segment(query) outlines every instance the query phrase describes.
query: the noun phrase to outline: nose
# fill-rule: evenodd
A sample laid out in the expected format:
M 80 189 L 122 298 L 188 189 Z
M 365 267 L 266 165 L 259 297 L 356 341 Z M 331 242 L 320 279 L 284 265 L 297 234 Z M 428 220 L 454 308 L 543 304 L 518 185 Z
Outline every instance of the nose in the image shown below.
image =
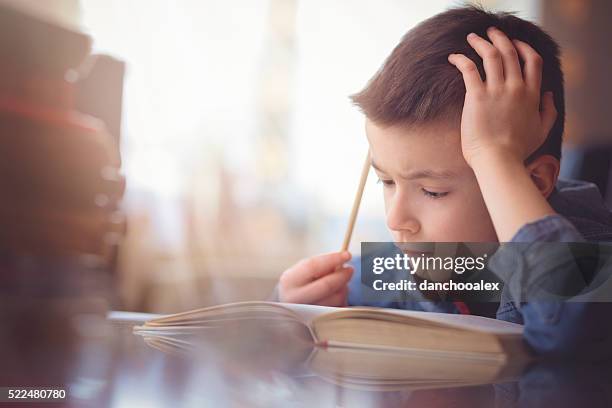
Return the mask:
M 393 232 L 398 234 L 402 241 L 407 241 L 414 239 L 414 235 L 420 231 L 421 227 L 419 222 L 411 210 L 409 198 L 397 191 L 392 197 L 390 197 L 387 208 L 387 227 Z

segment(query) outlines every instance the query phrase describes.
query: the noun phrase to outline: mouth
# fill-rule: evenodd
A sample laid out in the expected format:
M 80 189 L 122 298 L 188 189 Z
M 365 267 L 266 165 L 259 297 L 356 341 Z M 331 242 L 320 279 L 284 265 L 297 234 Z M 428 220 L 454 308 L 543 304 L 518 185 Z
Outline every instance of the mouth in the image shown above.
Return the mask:
M 434 243 L 410 243 L 400 242 L 395 244 L 402 252 L 410 256 L 420 256 L 421 254 L 428 255 L 432 254 L 434 249 Z
M 402 251 L 403 253 L 410 257 L 419 257 L 421 256 L 428 257 L 433 253 L 431 252 L 418 251 L 402 250 Z

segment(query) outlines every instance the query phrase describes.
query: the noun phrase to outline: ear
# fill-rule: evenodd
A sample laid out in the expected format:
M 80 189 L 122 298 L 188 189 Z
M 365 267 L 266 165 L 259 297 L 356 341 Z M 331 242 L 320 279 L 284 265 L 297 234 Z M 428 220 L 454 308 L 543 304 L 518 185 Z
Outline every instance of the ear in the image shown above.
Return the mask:
M 547 198 L 553 191 L 558 178 L 560 167 L 560 163 L 558 159 L 550 155 L 543 155 L 538 157 L 526 166 L 531 178 L 544 197 Z

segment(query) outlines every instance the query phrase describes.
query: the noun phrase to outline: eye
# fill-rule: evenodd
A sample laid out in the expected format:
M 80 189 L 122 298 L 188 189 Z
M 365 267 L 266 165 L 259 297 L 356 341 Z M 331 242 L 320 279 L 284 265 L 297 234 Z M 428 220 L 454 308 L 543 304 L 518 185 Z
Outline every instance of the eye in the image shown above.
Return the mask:
M 422 188 L 423 189 L 421 189 L 424 195 L 430 198 L 435 199 L 439 199 L 448 195 L 448 192 L 433 192 Z
M 393 180 L 389 179 L 381 179 L 379 178 L 377 182 L 378 183 L 382 183 L 384 187 L 389 187 L 394 185 L 395 184 Z

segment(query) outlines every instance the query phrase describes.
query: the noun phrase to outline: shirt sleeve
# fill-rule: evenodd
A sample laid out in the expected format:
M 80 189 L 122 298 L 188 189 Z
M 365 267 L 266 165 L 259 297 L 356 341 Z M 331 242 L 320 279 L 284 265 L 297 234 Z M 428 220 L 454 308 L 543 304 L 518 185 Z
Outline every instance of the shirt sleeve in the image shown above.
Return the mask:
M 516 243 L 545 242 L 583 242 L 584 238 L 573 225 L 565 218 L 556 214 L 544 217 L 531 223 L 529 223 L 520 228 L 511 241 Z
M 599 268 L 596 262 L 586 263 L 582 260 L 597 259 L 600 252 L 599 243 L 587 243 L 584 238 L 568 220 L 559 215 L 552 215 L 525 225 L 516 234 L 510 243 L 504 243 L 490 260 L 489 268 L 505 282 L 503 300 L 513 302 L 522 315 L 524 323 L 524 339 L 537 354 L 564 356 L 600 358 L 604 355 L 612 356 L 612 329 L 606 324 L 602 324 L 612 312 L 612 302 L 595 302 L 593 282 L 601 281 L 601 275 L 609 276 L 611 267 L 605 264 Z
M 520 229 L 509 243 L 502 243 L 490 261 L 488 267 L 503 280 L 505 295 L 518 306 L 523 302 L 539 299 L 547 293 L 554 294 L 558 293 L 570 283 L 580 285 L 580 279 L 575 283 L 575 279 L 580 278 L 579 272 L 575 267 L 575 243 L 585 243 L 584 239 L 571 223 L 559 215 L 545 217 L 532 223 L 527 224 Z

